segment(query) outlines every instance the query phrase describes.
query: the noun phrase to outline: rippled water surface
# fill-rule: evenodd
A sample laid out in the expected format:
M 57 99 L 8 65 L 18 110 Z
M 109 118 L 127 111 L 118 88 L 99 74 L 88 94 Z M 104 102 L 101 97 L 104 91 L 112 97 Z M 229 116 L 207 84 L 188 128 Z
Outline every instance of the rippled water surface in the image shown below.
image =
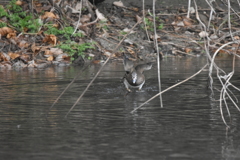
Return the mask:
M 141 92 L 133 92 L 125 96 L 126 91 L 120 80 L 124 73 L 122 63 L 118 62 L 112 62 L 107 65 L 81 100 L 65 120 L 64 117 L 98 70 L 101 65 L 92 65 L 86 69 L 52 109 L 46 120 L 46 112 L 55 100 L 82 68 L 81 66 L 56 68 L 52 67 L 41 70 L 0 70 L 0 78 L 0 149 L 0 159 L 25 159 L 38 160 L 80 159 L 95 160 L 134 159 L 149 160 L 184 159 L 235 160 L 240 159 L 240 142 L 239 125 L 240 114 L 234 106 L 229 106 L 232 117 L 232 128 L 228 133 L 221 118 L 218 101 L 211 101 L 209 97 L 211 93 L 207 88 L 208 72 L 204 71 L 189 81 L 163 94 L 163 109 L 159 104 L 159 98 L 152 100 L 134 114 L 129 114 L 133 109 L 158 93 L 156 65 L 154 65 L 152 70 L 146 72 L 146 83 Z M 206 62 L 206 58 L 165 58 L 161 63 L 162 89 L 165 89 L 187 78 L 199 70 Z M 219 58 L 218 65 L 230 72 L 232 63 L 230 58 Z M 236 72 L 231 81 L 235 85 L 239 87 L 240 74 L 239 70 L 240 64 L 237 59 Z M 240 93 L 233 89 L 233 93 L 240 99 Z M 219 93 L 215 90 L 215 98 L 217 99 Z M 215 80 L 216 89 L 221 89 Z

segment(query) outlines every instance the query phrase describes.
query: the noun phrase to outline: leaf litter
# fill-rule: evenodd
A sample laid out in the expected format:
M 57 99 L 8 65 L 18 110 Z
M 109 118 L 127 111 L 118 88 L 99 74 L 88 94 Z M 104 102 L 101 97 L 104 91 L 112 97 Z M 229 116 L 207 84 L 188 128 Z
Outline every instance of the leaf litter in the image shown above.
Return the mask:
M 141 8 L 131 7 L 127 7 L 120 1 L 113 2 L 111 6 L 101 6 L 97 7 L 91 4 L 88 0 L 76 1 L 61 1 L 61 3 L 54 1 L 31 1 L 30 5 L 24 1 L 11 1 L 9 5 L 0 6 L 0 68 L 10 69 L 14 67 L 27 68 L 43 68 L 52 65 L 61 65 L 80 64 L 90 60 L 94 63 L 100 63 L 105 60 L 108 56 L 112 55 L 112 60 L 120 60 L 123 53 L 128 54 L 134 60 L 155 60 L 157 55 L 154 45 L 153 16 L 151 8 L 147 8 L 143 13 Z M 160 49 L 160 53 L 163 57 L 172 56 L 197 56 L 204 55 L 204 38 L 209 38 L 211 43 L 211 52 L 214 52 L 219 47 L 232 39 L 226 18 L 227 10 L 222 8 L 215 11 L 214 16 L 210 18 L 209 14 L 211 10 L 199 7 L 199 17 L 208 28 L 207 31 L 203 31 L 195 15 L 195 8 L 191 6 L 188 17 L 187 7 L 177 8 L 168 8 L 168 6 L 158 8 L 156 16 L 157 38 L 158 45 Z M 234 39 L 239 39 L 240 34 L 239 29 L 239 18 L 232 10 L 232 34 Z M 143 20 L 141 25 L 133 31 L 115 53 L 112 52 L 121 39 L 139 19 Z M 230 55 L 236 46 L 232 45 L 221 50 L 220 54 Z M 237 53 L 240 52 L 238 48 Z

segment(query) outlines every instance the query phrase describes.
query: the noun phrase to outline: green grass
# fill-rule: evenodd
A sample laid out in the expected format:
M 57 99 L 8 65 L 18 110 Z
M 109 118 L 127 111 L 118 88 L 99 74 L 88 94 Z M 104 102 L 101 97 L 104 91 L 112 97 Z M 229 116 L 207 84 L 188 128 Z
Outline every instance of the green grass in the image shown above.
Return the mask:
M 27 31 L 31 33 L 36 33 L 40 27 L 41 26 L 40 19 L 35 19 L 32 15 L 31 13 L 27 13 L 24 11 L 23 11 L 21 7 L 15 4 L 16 2 L 16 0 L 12 0 L 6 7 L 9 11 L 10 13 L 7 12 L 4 8 L 0 6 L 0 18 L 5 17 L 8 19 L 8 24 L 9 24 L 14 27 L 15 30 L 22 32 Z
M 71 60 L 74 60 L 74 57 L 77 56 L 82 56 L 83 58 L 85 57 L 84 52 L 84 51 L 88 49 L 92 49 L 96 48 L 94 46 L 94 42 L 90 43 L 85 43 L 79 44 L 75 42 L 71 41 L 67 41 L 64 43 L 60 43 L 57 47 L 63 50 L 64 52 L 68 53 L 69 56 L 71 56 Z
M 59 29 L 55 27 L 54 28 L 52 24 L 48 24 L 47 26 L 46 24 L 47 29 L 44 33 L 48 34 L 59 35 L 63 35 L 63 37 L 64 37 L 68 40 L 70 40 L 71 36 L 74 37 L 83 37 L 83 34 L 81 33 L 76 33 L 72 35 L 73 31 L 74 33 L 74 28 L 70 26 L 66 27 L 62 28 L 64 29 Z
M 17 5 L 16 4 L 16 0 L 12 0 L 6 7 L 6 11 L 5 9 L 1 6 L 0 7 L 0 18 L 6 17 L 7 19 L 7 23 L 0 22 L 0 27 L 4 27 L 8 25 L 19 32 L 37 33 L 41 27 L 41 30 L 43 27 L 45 35 L 46 34 L 52 34 L 61 38 L 61 43 L 56 46 L 61 49 L 66 53 L 68 53 L 70 57 L 71 55 L 71 60 L 74 60 L 74 57 L 79 56 L 85 57 L 84 51 L 88 49 L 94 49 L 94 43 L 85 43 L 79 44 L 75 42 L 75 41 L 71 39 L 77 37 L 81 38 L 85 36 L 81 33 L 77 33 L 79 32 L 73 34 L 74 30 L 74 28 L 70 26 L 66 26 L 61 29 L 56 28 L 52 22 L 48 22 L 48 23 L 43 25 L 41 19 L 34 18 L 34 17 L 31 13 L 23 11 L 21 7 Z M 8 14 L 7 10 L 6 12 L 7 9 L 9 12 Z M 106 25 L 105 23 L 102 24 Z

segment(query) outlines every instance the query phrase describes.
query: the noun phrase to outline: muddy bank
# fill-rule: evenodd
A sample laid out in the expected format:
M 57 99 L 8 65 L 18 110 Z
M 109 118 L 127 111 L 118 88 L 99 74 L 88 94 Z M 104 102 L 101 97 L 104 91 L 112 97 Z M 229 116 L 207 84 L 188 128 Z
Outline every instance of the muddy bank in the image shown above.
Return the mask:
M 0 17 L 2 21 L 5 21 L 9 32 L 2 31 L 3 35 L 1 41 L 0 67 L 11 68 L 11 66 L 22 68 L 28 67 L 41 68 L 51 65 L 69 65 L 73 59 L 73 64 L 81 64 L 89 61 L 96 63 L 105 61 L 108 56 L 112 55 L 112 60 L 121 60 L 123 52 L 131 57 L 133 61 L 155 61 L 157 56 L 157 49 L 154 43 L 154 19 L 152 9 L 152 1 L 145 2 L 145 9 L 143 13 L 142 3 L 138 1 L 122 1 L 123 3 L 108 0 L 98 3 L 94 6 L 85 0 L 82 7 L 86 9 L 81 12 L 81 18 L 79 15 L 81 9 L 79 1 L 68 2 L 60 4 L 50 3 L 43 1 L 34 2 L 34 5 L 28 5 L 26 2 L 19 6 L 27 13 L 32 10 L 37 17 L 42 20 L 43 26 L 37 28 L 39 32 L 29 33 L 28 25 L 19 30 L 19 28 L 8 25 L 11 21 L 10 17 L 4 16 Z M 186 56 L 197 57 L 205 54 L 206 52 L 204 44 L 206 39 L 209 41 L 209 53 L 214 52 L 222 45 L 232 40 L 233 36 L 236 40 L 240 36 L 238 31 L 239 27 L 239 20 L 238 15 L 234 14 L 237 10 L 232 9 L 231 18 L 232 22 L 232 35 L 230 35 L 229 27 L 226 19 L 227 14 L 226 5 L 219 1 L 214 2 L 215 12 L 210 22 L 210 11 L 205 1 L 198 1 L 198 13 L 201 23 L 196 18 L 196 9 L 193 7 L 189 16 L 187 12 L 187 1 L 176 1 L 157 1 L 155 22 L 159 52 L 163 58 L 169 56 Z M 221 54 L 231 55 L 233 46 L 221 50 Z M 116 51 L 115 49 L 127 33 L 128 35 L 120 45 Z M 81 36 L 71 35 L 75 29 L 77 34 L 81 34 Z M 138 21 L 141 22 L 135 28 L 131 29 Z M 48 32 L 49 24 L 54 32 Z M 236 7 L 236 2 L 232 2 L 231 5 Z M 65 9 L 67 3 L 71 8 Z M 70 31 L 68 26 L 72 27 Z M 84 45 L 79 48 L 83 43 Z M 19 15 L 15 13 L 15 16 Z M 20 23 L 14 23 L 15 25 Z
M 176 8 L 178 9 L 182 7 L 187 7 L 188 5 L 188 0 L 156 0 L 156 9 L 161 8 L 168 8 L 172 9 Z M 123 4 L 128 7 L 136 7 L 141 8 L 143 5 L 143 1 L 135 0 L 122 0 Z M 101 5 L 105 6 L 107 7 L 112 5 L 116 0 L 103 0 L 105 1 L 101 1 L 101 3 L 97 3 L 97 7 L 102 7 Z M 203 8 L 208 9 L 210 8 L 206 1 L 202 0 L 196 0 L 197 5 L 203 9 Z M 215 1 L 213 4 L 214 7 L 222 7 L 223 9 L 227 9 L 226 5 L 227 4 L 222 2 L 224 1 L 219 0 L 215 0 Z M 145 8 L 148 9 L 152 9 L 153 1 L 151 0 L 152 1 L 145 0 Z M 239 9 L 238 4 L 235 0 L 231 0 L 231 6 L 235 9 Z M 194 6 L 194 4 L 193 0 L 191 2 L 191 6 Z M 97 0 L 95 1 L 97 2 Z

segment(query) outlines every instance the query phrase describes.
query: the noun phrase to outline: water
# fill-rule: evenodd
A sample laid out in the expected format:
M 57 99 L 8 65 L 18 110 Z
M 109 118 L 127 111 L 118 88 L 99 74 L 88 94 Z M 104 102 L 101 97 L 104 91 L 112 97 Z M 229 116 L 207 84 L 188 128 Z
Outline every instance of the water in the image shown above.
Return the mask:
M 0 100 L 0 159 L 28 159 L 35 160 L 83 159 L 94 160 L 133 159 L 150 160 L 188 159 L 235 160 L 240 159 L 240 145 L 239 122 L 240 114 L 235 107 L 230 106 L 233 122 L 231 131 L 227 132 L 219 111 L 219 102 L 209 100 L 210 92 L 207 88 L 207 70 L 189 81 L 163 94 L 163 109 L 159 105 L 159 98 L 152 100 L 134 114 L 129 114 L 133 109 L 158 93 L 156 68 L 155 64 L 152 70 L 146 72 L 147 79 L 142 92 L 134 92 L 124 96 L 126 92 L 121 80 L 124 73 L 122 63 L 114 62 L 107 65 L 76 107 L 72 111 L 66 120 L 64 116 L 75 102 L 99 68 L 100 65 L 93 65 L 87 68 L 53 108 L 46 119 L 45 115 L 49 107 L 80 70 L 80 66 L 76 67 L 48 68 L 41 70 L 0 70 L 0 89 L 1 93 Z M 167 58 L 162 61 L 162 88 L 165 89 L 192 75 L 205 65 L 205 58 Z M 230 58 L 219 58 L 218 65 L 230 72 L 231 66 Z M 231 82 L 239 87 L 239 59 L 238 61 L 235 75 Z M 233 91 L 239 99 L 239 92 Z

